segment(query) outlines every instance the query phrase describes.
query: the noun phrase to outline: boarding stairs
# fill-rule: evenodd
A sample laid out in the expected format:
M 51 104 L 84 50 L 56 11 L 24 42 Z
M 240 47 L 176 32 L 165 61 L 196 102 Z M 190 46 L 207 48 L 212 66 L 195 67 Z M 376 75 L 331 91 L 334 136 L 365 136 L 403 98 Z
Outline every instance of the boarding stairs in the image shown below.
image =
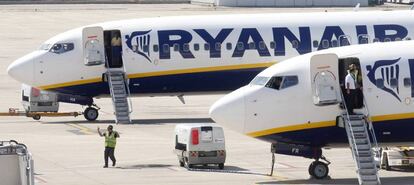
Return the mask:
M 372 123 L 369 118 L 369 113 L 367 105 L 364 99 L 366 115 L 362 114 L 349 115 L 345 104 L 344 102 L 345 112 L 341 115 L 344 119 L 344 124 L 348 138 L 349 144 L 351 148 L 352 154 L 357 167 L 358 180 L 360 185 L 379 185 L 381 184 L 376 163 L 374 157 L 373 145 L 378 149 L 374 152 L 379 152 L 376 138 L 374 130 Z M 370 137 L 369 132 L 371 133 L 372 141 L 371 141 Z
M 116 118 L 116 123 L 131 123 L 130 115 L 132 107 L 131 105 L 131 101 L 129 99 L 130 94 L 125 72 L 122 70 L 116 69 L 118 70 L 116 70 L 109 68 L 106 73 L 109 86 L 113 104 Z

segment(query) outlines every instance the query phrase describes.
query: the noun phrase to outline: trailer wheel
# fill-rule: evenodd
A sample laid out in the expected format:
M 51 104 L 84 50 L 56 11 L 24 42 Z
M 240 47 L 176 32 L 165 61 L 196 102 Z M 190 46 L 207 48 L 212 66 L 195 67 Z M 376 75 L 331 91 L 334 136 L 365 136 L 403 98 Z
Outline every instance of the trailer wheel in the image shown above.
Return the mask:
M 221 168 L 221 170 L 224 169 L 224 163 L 220 163 L 218 166 L 220 170 Z
M 85 109 L 84 114 L 85 119 L 87 119 L 89 121 L 95 121 L 98 117 L 99 114 L 97 109 L 96 109 L 92 107 L 89 107 Z
M 40 120 L 41 118 L 42 117 L 38 114 L 35 114 L 32 118 L 35 120 Z

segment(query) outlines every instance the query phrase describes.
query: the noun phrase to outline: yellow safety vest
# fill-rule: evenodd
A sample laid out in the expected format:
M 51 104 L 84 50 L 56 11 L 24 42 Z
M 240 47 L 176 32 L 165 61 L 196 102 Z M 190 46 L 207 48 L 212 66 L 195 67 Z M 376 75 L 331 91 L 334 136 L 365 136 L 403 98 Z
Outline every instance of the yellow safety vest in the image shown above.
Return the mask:
M 108 130 L 105 134 L 105 147 L 108 147 L 115 148 L 116 144 L 116 136 L 115 138 L 116 132 L 114 131 L 110 134 L 109 134 Z

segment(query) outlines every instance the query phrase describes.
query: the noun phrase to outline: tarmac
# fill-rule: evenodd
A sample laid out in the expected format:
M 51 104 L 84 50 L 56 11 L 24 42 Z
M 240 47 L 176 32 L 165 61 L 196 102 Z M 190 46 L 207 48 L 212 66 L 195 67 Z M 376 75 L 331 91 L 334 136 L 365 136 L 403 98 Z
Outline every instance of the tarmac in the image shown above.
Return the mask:
M 301 184 L 358 184 L 354 164 L 349 148 L 323 150 L 325 155 L 332 163 L 330 167 L 330 178 L 323 180 L 310 179 L 307 170 L 312 160 L 298 157 L 276 155 L 275 175 L 269 176 L 271 160 L 270 144 L 248 137 L 225 128 L 227 159 L 224 171 L 202 167 L 195 172 L 179 167 L 177 158 L 173 152 L 174 144 L 173 132 L 175 124 L 184 123 L 208 123 L 212 122 L 208 115 L 209 106 L 223 95 L 185 96 L 186 104 L 182 105 L 177 97 L 133 98 L 134 111 L 132 115 L 134 125 L 115 125 L 115 129 L 120 133 L 116 150 L 117 166 L 103 169 L 103 161 L 104 139 L 99 137 L 96 131 L 97 127 L 106 128 L 108 124 L 114 124 L 113 109 L 110 99 L 99 99 L 95 102 L 101 107 L 99 120 L 95 122 L 86 122 L 83 117 L 43 118 L 39 121 L 24 117 L 0 117 L 0 140 L 16 140 L 27 145 L 35 160 L 36 185 L 88 185 L 177 184 Z M 118 5 L 8 5 L 0 6 L 0 32 L 2 44 L 0 48 L 0 111 L 6 111 L 11 107 L 21 107 L 20 83 L 7 76 L 6 69 L 12 61 L 38 48 L 43 41 L 57 34 L 76 27 L 98 22 L 145 17 L 176 15 L 248 13 L 279 12 L 312 11 L 348 11 L 353 8 L 286 8 L 282 9 L 268 8 L 218 8 L 185 4 L 137 5 Z M 398 170 L 392 171 L 379 171 L 383 184 L 414 184 L 414 170 Z M 62 103 L 60 111 L 82 111 L 84 107 Z M 361 10 L 386 9 L 408 9 L 408 6 L 388 6 L 376 8 L 361 8 Z

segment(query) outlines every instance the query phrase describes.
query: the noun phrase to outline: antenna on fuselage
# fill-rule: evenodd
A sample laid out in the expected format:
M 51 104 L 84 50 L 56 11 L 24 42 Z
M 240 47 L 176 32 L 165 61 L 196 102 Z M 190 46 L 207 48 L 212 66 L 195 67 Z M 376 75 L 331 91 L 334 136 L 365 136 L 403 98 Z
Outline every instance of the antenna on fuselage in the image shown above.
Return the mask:
M 354 12 L 359 11 L 360 5 L 360 3 L 359 3 L 354 7 L 353 11 L 356 11 Z

